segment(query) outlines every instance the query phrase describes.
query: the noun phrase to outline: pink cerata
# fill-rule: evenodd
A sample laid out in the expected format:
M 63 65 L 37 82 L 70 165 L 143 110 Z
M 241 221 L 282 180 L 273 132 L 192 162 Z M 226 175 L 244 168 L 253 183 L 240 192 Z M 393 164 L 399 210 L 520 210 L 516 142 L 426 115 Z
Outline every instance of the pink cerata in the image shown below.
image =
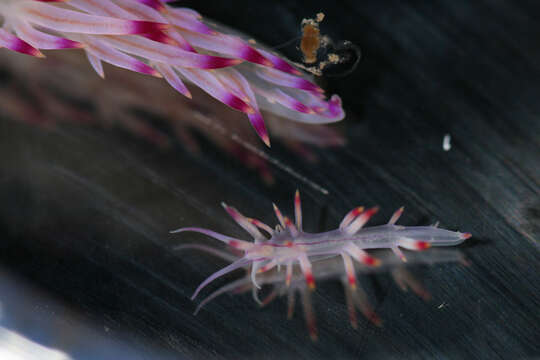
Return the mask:
M 133 71 L 165 79 L 175 90 L 190 98 L 191 94 L 183 81 L 192 83 L 223 103 L 246 114 L 258 135 L 266 145 L 270 145 L 269 136 L 260 111 L 266 110 L 295 121 L 317 124 L 341 121 L 345 116 L 339 96 L 334 95 L 327 99 L 322 88 L 313 83 L 311 78 L 275 53 L 256 45 L 249 43 L 238 36 L 219 32 L 192 9 L 171 6 L 160 0 L 1 0 L 0 5 L 0 18 L 3 22 L 0 31 L 0 47 L 37 57 L 44 57 L 42 50 L 82 48 L 92 66 L 100 76 L 104 77 L 103 62 Z
M 396 224 L 403 212 L 403 208 L 398 209 L 385 225 L 363 228 L 369 219 L 378 211 L 377 207 L 366 209 L 358 207 L 350 211 L 343 219 L 338 229 L 320 233 L 310 233 L 303 231 L 300 195 L 297 190 L 294 199 L 295 224 L 274 205 L 274 210 L 279 223 L 275 229 L 256 219 L 246 217 L 234 208 L 222 203 L 225 210 L 237 223 L 253 237 L 254 243 L 221 234 L 203 228 L 187 227 L 171 231 L 171 233 L 189 232 L 198 232 L 223 242 L 235 249 L 243 252 L 243 256 L 234 260 L 231 264 L 218 271 L 202 282 L 194 292 L 192 299 L 195 299 L 202 289 L 216 279 L 239 268 L 249 269 L 251 284 L 255 292 L 269 280 L 263 275 L 277 267 L 285 266 L 284 274 L 275 273 L 272 278 L 281 277 L 281 281 L 286 287 L 290 286 L 295 266 L 299 266 L 308 289 L 315 289 L 315 279 L 311 264 L 337 257 L 341 257 L 348 287 L 352 290 L 356 290 L 357 282 L 354 260 L 362 267 L 373 268 L 385 264 L 365 250 L 391 249 L 400 262 L 407 262 L 407 257 L 400 248 L 415 251 L 422 251 L 432 247 L 455 246 L 470 238 L 472 234 L 451 231 L 440 228 L 436 225 L 430 226 L 401 226 Z M 267 237 L 260 230 L 267 232 Z M 210 251 L 203 246 L 202 250 Z

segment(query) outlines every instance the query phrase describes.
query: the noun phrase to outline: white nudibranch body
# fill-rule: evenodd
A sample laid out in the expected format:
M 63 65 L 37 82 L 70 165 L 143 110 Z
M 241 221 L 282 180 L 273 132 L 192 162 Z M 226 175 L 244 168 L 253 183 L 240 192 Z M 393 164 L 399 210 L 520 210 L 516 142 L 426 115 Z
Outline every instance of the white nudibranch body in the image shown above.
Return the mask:
M 404 263 L 408 260 L 401 249 L 420 251 L 436 246 L 455 246 L 470 238 L 471 234 L 450 231 L 433 226 L 414 226 L 408 227 L 395 224 L 403 212 L 403 208 L 397 210 L 386 225 L 363 228 L 369 219 L 378 211 L 377 207 L 365 210 L 362 206 L 351 210 L 343 219 L 338 229 L 321 233 L 305 233 L 302 228 L 302 216 L 299 191 L 297 191 L 294 198 L 295 210 L 295 224 L 288 218 L 282 215 L 281 211 L 274 204 L 274 210 L 280 224 L 274 229 L 258 220 L 245 217 L 234 208 L 223 204 L 224 208 L 239 225 L 252 235 L 254 243 L 227 236 L 201 228 L 181 228 L 171 232 L 176 233 L 189 231 L 202 233 L 225 243 L 234 248 L 244 252 L 244 256 L 207 278 L 196 290 L 192 298 L 193 300 L 204 287 L 217 278 L 239 268 L 251 268 L 251 280 L 254 286 L 258 288 L 257 276 L 279 266 L 286 266 L 286 271 L 283 280 L 288 287 L 290 283 L 294 265 L 299 265 L 308 286 L 312 289 L 316 286 L 311 266 L 313 262 L 331 257 L 342 257 L 345 272 L 350 286 L 355 287 L 357 283 L 353 260 L 363 266 L 373 267 L 381 264 L 380 260 L 370 255 L 366 250 L 377 249 L 391 249 Z M 270 237 L 264 236 L 260 230 L 266 232 Z

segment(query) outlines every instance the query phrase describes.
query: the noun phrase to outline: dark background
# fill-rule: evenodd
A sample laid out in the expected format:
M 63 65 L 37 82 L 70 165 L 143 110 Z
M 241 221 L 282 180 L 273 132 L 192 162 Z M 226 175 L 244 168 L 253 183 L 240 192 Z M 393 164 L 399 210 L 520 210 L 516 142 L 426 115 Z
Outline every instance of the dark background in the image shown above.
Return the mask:
M 178 143 L 166 152 L 119 131 L 69 126 L 47 131 L 0 117 L 0 203 L 2 290 L 3 311 L 12 320 L 3 324 L 48 346 L 60 348 L 77 358 L 149 358 L 379 358 L 479 358 L 532 358 L 540 356 L 540 295 L 538 239 L 540 222 L 540 98 L 540 4 L 536 1 L 287 1 L 186 1 L 181 3 L 274 47 L 300 35 L 300 21 L 322 10 L 326 16 L 320 30 L 335 40 L 349 40 L 361 49 L 362 59 L 351 75 L 321 79 L 330 93 L 341 95 L 348 116 L 340 127 L 348 142 L 344 148 L 315 150 L 319 163 L 309 164 L 276 141 L 267 153 L 330 192 L 328 196 L 279 168 L 271 167 L 276 184 L 267 187 L 254 171 L 244 168 L 200 135 L 203 153 L 195 157 Z M 379 329 L 361 318 L 358 331 L 350 328 L 340 287 L 332 281 L 320 285 L 314 297 L 320 335 L 317 344 L 310 341 L 299 310 L 294 320 L 286 321 L 284 300 L 259 310 L 249 295 L 218 298 L 195 318 L 190 297 L 198 283 L 225 263 L 197 252 L 176 253 L 170 249 L 183 240 L 167 231 L 182 226 L 202 226 L 236 236 L 244 236 L 218 205 L 224 200 L 248 215 L 271 221 L 271 200 L 291 214 L 292 194 L 297 187 L 303 193 L 305 229 L 316 231 L 333 228 L 350 208 L 362 204 L 382 207 L 373 224 L 381 224 L 401 205 L 407 206 L 401 225 L 424 225 L 440 220 L 443 227 L 474 234 L 462 248 L 472 265 L 466 267 L 451 263 L 422 268 L 416 273 L 434 298 L 426 303 L 412 293 L 402 293 L 385 273 L 366 277 L 365 281 L 384 326 Z M 445 153 L 442 148 L 442 138 L 449 133 L 453 149 Z M 78 323 L 91 328 L 90 335 L 77 336 Z M 299 54 L 290 46 L 282 50 L 292 57 Z M 116 339 L 126 347 L 114 351 Z M 14 283 L 32 287 L 18 289 Z M 190 240 L 207 241 L 193 235 Z M 0 49 L 2 57 L 12 55 Z

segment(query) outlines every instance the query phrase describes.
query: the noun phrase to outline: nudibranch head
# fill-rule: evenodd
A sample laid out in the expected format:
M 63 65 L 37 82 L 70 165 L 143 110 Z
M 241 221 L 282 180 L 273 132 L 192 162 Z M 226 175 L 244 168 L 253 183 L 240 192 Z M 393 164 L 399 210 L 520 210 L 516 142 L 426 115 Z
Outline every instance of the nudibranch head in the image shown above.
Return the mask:
M 176 90 L 187 97 L 192 96 L 183 81 L 188 81 L 226 105 L 246 114 L 258 135 L 266 145 L 270 145 L 269 135 L 261 113 L 263 109 L 296 121 L 319 124 L 335 122 L 345 118 L 339 97 L 334 95 L 327 99 L 322 89 L 314 83 L 311 78 L 275 53 L 256 45 L 249 44 L 238 36 L 221 32 L 203 20 L 201 15 L 189 8 L 174 8 L 159 0 L 71 0 L 67 1 L 41 0 L 5 0 L 0 5 L 0 47 L 37 57 L 44 57 L 42 50 L 82 48 L 95 71 L 104 78 L 103 62 L 140 73 L 163 78 Z

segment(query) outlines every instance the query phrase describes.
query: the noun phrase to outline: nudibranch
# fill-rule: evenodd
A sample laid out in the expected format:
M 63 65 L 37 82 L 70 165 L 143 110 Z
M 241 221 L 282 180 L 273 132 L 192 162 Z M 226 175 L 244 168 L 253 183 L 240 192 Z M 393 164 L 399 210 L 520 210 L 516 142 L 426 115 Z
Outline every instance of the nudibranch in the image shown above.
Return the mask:
M 225 243 L 232 248 L 243 252 L 243 256 L 235 260 L 229 265 L 210 276 L 199 285 L 191 299 L 195 299 L 201 290 L 216 279 L 239 268 L 249 268 L 251 282 L 255 289 L 260 289 L 259 277 L 270 270 L 284 266 L 285 272 L 279 276 L 286 287 L 290 286 L 295 266 L 299 268 L 309 289 L 315 289 L 315 280 L 312 265 L 322 259 L 337 257 L 341 258 L 347 282 L 352 289 L 356 289 L 357 281 L 354 260 L 362 267 L 379 267 L 383 262 L 368 251 L 378 249 L 391 249 L 401 262 L 407 262 L 407 257 L 401 249 L 420 251 L 433 247 L 457 245 L 471 237 L 470 233 L 455 232 L 439 228 L 438 226 L 402 226 L 396 224 L 403 212 L 403 207 L 397 210 L 386 225 L 363 228 L 369 219 L 378 211 L 377 207 L 370 208 L 358 207 L 350 211 L 343 219 L 338 229 L 320 233 L 308 233 L 302 229 L 302 215 L 300 195 L 297 190 L 294 197 L 295 224 L 274 205 L 274 211 L 279 222 L 275 229 L 256 219 L 246 217 L 233 207 L 222 204 L 228 214 L 245 230 L 253 237 L 254 241 L 250 242 L 198 227 L 187 227 L 171 231 L 171 233 L 190 232 L 198 232 Z M 261 231 L 267 232 L 268 238 Z
M 235 35 L 218 31 L 216 27 L 203 20 L 200 14 L 189 8 L 173 7 L 160 0 L 1 0 L 0 5 L 0 47 L 36 57 L 44 57 L 42 50 L 82 48 L 95 71 L 104 78 L 103 62 L 136 72 L 163 78 L 175 89 L 188 98 L 192 96 L 184 81 L 192 83 L 223 103 L 246 114 L 258 135 L 266 145 L 270 145 L 269 136 L 260 111 L 266 110 L 295 121 L 316 124 L 336 122 L 344 118 L 344 113 L 339 96 L 326 97 L 323 89 L 316 85 L 309 76 L 278 55 L 259 45 L 252 44 Z

